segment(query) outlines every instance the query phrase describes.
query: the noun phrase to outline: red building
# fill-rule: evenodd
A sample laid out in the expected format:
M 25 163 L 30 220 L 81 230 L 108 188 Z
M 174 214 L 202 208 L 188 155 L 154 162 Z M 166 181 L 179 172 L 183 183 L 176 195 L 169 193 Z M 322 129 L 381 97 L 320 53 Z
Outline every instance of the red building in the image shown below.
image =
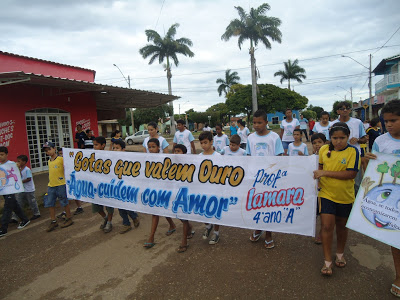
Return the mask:
M 0 144 L 8 147 L 10 160 L 15 160 L 18 155 L 24 154 L 29 157 L 31 169 L 35 172 L 47 170 L 47 158 L 40 146 L 46 141 L 53 141 L 57 147 L 76 147 L 74 140 L 76 125 L 81 124 L 84 130 L 90 128 L 98 135 L 98 121 L 119 118 L 124 118 L 126 108 L 154 107 L 176 99 L 178 97 L 158 93 L 98 84 L 94 83 L 96 71 L 4 52 L 0 51 Z

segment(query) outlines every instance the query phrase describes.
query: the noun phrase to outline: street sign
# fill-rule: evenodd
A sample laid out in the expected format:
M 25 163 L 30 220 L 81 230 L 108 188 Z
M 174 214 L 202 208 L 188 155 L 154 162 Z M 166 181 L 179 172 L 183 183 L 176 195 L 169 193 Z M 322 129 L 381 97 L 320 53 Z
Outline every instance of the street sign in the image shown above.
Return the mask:
M 370 106 L 368 104 L 364 104 L 363 107 L 365 109 L 366 109 Z

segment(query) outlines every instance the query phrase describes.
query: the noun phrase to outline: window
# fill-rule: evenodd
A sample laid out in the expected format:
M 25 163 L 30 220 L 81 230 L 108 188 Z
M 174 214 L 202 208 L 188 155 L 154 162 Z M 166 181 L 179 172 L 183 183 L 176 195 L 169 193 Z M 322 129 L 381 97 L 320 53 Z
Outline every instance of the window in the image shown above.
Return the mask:
M 272 117 L 272 124 L 279 124 L 279 117 Z

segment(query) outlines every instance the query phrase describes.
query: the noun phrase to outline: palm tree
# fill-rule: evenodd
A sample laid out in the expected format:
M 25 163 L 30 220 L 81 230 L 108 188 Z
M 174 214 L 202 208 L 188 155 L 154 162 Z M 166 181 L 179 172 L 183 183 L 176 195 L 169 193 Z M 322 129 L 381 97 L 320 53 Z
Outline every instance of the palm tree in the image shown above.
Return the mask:
M 171 80 L 172 76 L 171 69 L 170 59 L 172 59 L 176 67 L 180 64 L 176 54 L 181 54 L 185 56 L 192 57 L 195 55 L 190 49 L 193 44 L 191 40 L 183 37 L 178 39 L 174 39 L 179 24 L 175 22 L 168 30 L 166 35 L 162 38 L 156 31 L 152 30 L 144 30 L 147 37 L 147 41 L 152 43 L 145 46 L 138 51 L 142 56 L 145 59 L 150 56 L 151 56 L 149 63 L 150 65 L 158 58 L 159 63 L 162 64 L 165 58 L 166 60 L 165 70 L 167 73 L 168 87 L 168 91 L 170 95 L 172 95 Z M 173 114 L 172 112 L 171 119 L 171 133 L 174 134 L 175 132 L 175 123 Z M 170 103 L 171 107 L 173 107 L 172 100 Z
M 282 84 L 283 81 L 286 80 L 288 81 L 288 88 L 290 91 L 290 80 L 293 79 L 300 83 L 302 83 L 302 82 L 301 78 L 306 80 L 305 69 L 299 66 L 298 63 L 298 59 L 297 59 L 292 62 L 289 58 L 288 62 L 284 62 L 284 64 L 285 70 L 281 70 L 275 73 L 274 76 L 281 76 L 280 83 Z
M 252 94 L 252 108 L 254 113 L 258 109 L 257 96 L 255 57 L 254 55 L 255 49 L 259 42 L 263 43 L 267 49 L 271 49 L 271 44 L 269 39 L 281 43 L 281 38 L 282 34 L 278 27 L 282 24 L 279 18 L 265 16 L 265 13 L 271 8 L 267 2 L 255 9 L 251 7 L 249 15 L 246 13 L 243 8 L 239 6 L 235 7 L 238 12 L 240 19 L 233 19 L 227 27 L 225 32 L 221 37 L 222 40 L 227 41 L 234 36 L 238 36 L 238 45 L 240 50 L 243 42 L 248 39 L 250 40 L 250 47 L 249 52 L 251 59 Z
M 228 68 L 225 72 L 225 79 L 220 78 L 216 80 L 216 83 L 219 84 L 218 91 L 220 97 L 223 91 L 224 92 L 226 96 L 229 91 L 231 86 L 239 83 L 240 77 L 239 77 L 237 72 L 236 71 L 231 73 L 231 70 L 229 69 Z

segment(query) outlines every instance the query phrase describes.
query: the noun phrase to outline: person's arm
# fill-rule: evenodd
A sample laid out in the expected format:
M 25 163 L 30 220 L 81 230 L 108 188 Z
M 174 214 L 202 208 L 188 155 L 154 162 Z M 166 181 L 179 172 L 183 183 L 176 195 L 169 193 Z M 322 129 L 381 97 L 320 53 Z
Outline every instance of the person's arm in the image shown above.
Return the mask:
M 320 169 L 315 171 L 314 172 L 314 179 L 318 179 L 322 177 L 326 177 L 338 179 L 343 180 L 354 179 L 356 176 L 358 171 L 351 170 L 335 171 L 331 171 Z M 322 167 L 321 165 L 320 168 Z
M 193 155 L 194 154 L 196 154 L 196 151 L 194 141 L 189 142 L 191 143 L 191 147 Z
M 169 152 L 168 147 L 167 147 L 163 149 L 163 153 L 165 153 L 169 154 Z
M 29 178 L 27 178 L 21 181 L 24 183 L 30 182 L 32 179 L 30 176 Z
M 282 139 L 284 131 L 285 130 L 281 128 L 280 135 L 279 133 L 280 139 Z

